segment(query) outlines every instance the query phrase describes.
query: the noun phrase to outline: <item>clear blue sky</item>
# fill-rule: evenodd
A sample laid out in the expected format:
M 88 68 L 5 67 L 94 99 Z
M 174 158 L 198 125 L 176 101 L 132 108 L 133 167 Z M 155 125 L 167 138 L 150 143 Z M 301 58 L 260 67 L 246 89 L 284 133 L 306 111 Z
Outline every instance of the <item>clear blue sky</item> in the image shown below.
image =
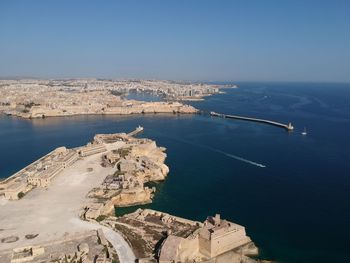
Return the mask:
M 280 0 L 205 1 L 177 0 L 112 1 L 44 0 L 0 0 L 0 76 L 27 76 L 51 78 L 73 77 L 146 78 L 185 80 L 219 81 L 240 80 L 257 81 L 261 80 L 274 81 L 327 81 L 350 82 L 350 1 L 332 0 L 327 1 L 317 0 L 290 1 Z

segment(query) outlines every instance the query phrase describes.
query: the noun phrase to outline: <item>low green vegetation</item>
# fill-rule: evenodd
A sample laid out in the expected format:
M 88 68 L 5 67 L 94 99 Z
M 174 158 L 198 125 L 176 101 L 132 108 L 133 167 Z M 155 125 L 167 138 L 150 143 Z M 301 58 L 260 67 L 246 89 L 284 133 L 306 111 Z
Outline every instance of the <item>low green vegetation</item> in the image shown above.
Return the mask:
M 103 215 L 99 215 L 96 219 L 97 222 L 100 222 L 104 220 L 104 218 L 105 220 L 107 216 Z
M 118 152 L 121 158 L 125 158 L 128 154 L 129 155 L 131 149 L 129 148 L 120 148 L 122 149 L 118 149 Z
M 114 226 L 116 231 L 117 231 L 123 235 L 123 236 L 126 240 L 131 246 L 132 247 L 136 257 L 138 258 L 142 258 L 147 257 L 152 254 L 153 250 L 142 237 L 142 236 L 134 232 L 128 228 L 124 226 L 119 224 L 115 224 Z
M 18 196 L 19 199 L 23 198 L 25 195 L 23 192 L 19 192 L 17 196 Z
M 121 175 L 124 175 L 126 173 L 118 170 L 112 175 L 116 177 L 117 177 Z

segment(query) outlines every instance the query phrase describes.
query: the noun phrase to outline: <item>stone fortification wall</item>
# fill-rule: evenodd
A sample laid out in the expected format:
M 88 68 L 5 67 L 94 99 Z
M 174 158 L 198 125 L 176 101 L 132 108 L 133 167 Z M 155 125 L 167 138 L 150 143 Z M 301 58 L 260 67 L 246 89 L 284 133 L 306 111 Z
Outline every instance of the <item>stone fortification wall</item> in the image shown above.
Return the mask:
M 199 252 L 203 255 L 208 258 L 211 258 L 211 241 L 208 239 L 204 238 L 200 236 L 198 238 Z
M 245 244 L 249 242 L 251 242 L 250 238 L 246 236 L 246 234 L 244 228 L 236 231 L 232 231 L 216 237 L 211 240 L 211 257 L 214 257 L 228 251 Z

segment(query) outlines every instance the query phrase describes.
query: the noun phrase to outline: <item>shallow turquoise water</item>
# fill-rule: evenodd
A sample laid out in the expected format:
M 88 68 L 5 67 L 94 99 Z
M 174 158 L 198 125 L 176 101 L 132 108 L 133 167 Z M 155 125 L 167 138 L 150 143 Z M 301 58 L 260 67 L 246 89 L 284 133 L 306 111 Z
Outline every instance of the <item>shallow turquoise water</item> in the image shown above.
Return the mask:
M 292 122 L 296 129 L 292 134 L 272 126 L 241 121 L 215 118 L 205 115 L 193 115 L 179 116 L 175 115 L 117 116 L 80 116 L 68 118 L 51 118 L 35 120 L 24 120 L 6 117 L 0 117 L 0 150 L 0 177 L 6 177 L 56 147 L 64 145 L 72 147 L 84 144 L 97 133 L 107 133 L 133 130 L 138 124 L 146 127 L 143 136 L 155 139 L 159 145 L 167 148 L 168 157 L 166 161 L 171 170 L 165 182 L 160 183 L 153 203 L 149 207 L 196 220 L 204 220 L 206 216 L 218 212 L 228 219 L 246 226 L 247 232 L 261 249 L 263 256 L 283 262 L 347 262 L 350 255 L 348 238 L 350 234 L 350 180 L 349 175 L 350 85 L 334 84 L 242 83 L 239 89 L 228 89 L 226 94 L 215 95 L 202 102 L 191 103 L 203 110 L 268 118 L 283 122 Z M 267 168 L 262 168 L 251 163 L 242 161 L 231 156 L 237 156 L 248 161 L 264 164 Z M 304 138 L 300 133 L 306 125 L 309 134 Z

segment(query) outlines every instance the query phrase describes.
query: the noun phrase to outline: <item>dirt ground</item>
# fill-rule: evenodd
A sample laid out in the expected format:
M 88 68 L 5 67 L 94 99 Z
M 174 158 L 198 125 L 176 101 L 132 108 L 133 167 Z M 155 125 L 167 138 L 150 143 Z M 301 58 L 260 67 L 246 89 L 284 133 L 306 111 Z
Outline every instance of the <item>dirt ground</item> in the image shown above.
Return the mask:
M 86 195 L 90 189 L 99 185 L 107 175 L 113 172 L 111 167 L 101 167 L 100 162 L 102 154 L 96 154 L 77 161 L 72 166 L 67 168 L 62 172 L 58 174 L 48 189 L 37 188 L 28 193 L 22 200 L 14 201 L 0 200 L 0 250 L 10 249 L 31 244 L 41 243 L 50 240 L 55 240 L 65 235 L 87 229 L 84 224 L 77 224 L 77 220 L 82 205 L 87 201 Z M 1 242 L 1 240 L 6 241 L 8 237 L 17 237 L 18 240 L 14 242 Z M 36 236 L 33 238 L 26 238 L 26 235 Z M 16 240 L 12 238 L 8 240 Z

